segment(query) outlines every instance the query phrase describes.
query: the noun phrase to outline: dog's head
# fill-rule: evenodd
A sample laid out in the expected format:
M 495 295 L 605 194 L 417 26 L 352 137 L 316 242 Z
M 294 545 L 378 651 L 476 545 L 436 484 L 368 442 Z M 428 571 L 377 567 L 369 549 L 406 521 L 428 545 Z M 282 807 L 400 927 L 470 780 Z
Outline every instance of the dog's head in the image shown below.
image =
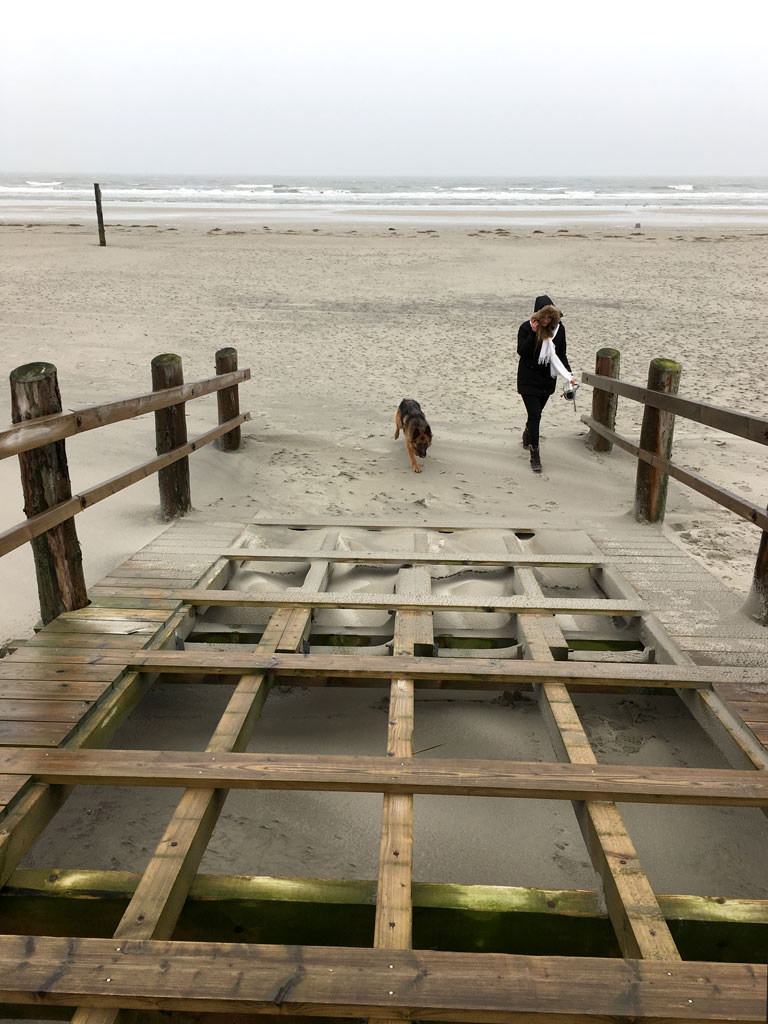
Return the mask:
M 432 444 L 432 431 L 428 424 L 424 423 L 417 426 L 414 430 L 411 436 L 411 443 L 417 454 L 420 458 L 424 458 L 427 453 L 427 448 Z

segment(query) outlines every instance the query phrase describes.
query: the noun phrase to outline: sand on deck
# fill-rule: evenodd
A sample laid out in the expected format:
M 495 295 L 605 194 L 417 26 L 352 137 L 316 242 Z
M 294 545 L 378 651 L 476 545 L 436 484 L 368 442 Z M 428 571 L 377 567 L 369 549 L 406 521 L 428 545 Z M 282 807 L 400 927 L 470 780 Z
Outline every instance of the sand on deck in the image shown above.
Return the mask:
M 162 351 L 182 354 L 187 381 L 211 376 L 215 349 L 233 344 L 253 380 L 241 389 L 241 407 L 252 411 L 241 452 L 226 455 L 209 446 L 190 459 L 194 507 L 242 522 L 261 510 L 293 517 L 398 517 L 430 524 L 504 519 L 519 525 L 571 529 L 596 518 L 622 523 L 632 508 L 636 462 L 623 452 L 596 456 L 584 446 L 586 431 L 569 403 L 553 397 L 544 415 L 542 450 L 545 473 L 534 477 L 520 443 L 524 409 L 515 389 L 517 327 L 545 291 L 565 310 L 571 363 L 576 371 L 594 368 L 595 350 L 608 344 L 621 350 L 623 379 L 644 384 L 650 358 L 663 355 L 683 362 L 682 395 L 765 415 L 762 378 L 768 347 L 760 316 L 765 307 L 768 233 L 734 227 L 630 229 L 546 223 L 537 235 L 530 223 L 506 223 L 501 232 L 467 224 L 342 223 L 305 225 L 265 220 L 270 230 L 227 223 L 108 228 L 108 247 L 100 250 L 92 226 L 0 227 L 4 300 L 0 308 L 5 369 L 43 358 L 57 365 L 65 409 L 150 390 L 149 359 Z M 564 803 L 416 797 L 415 878 L 429 881 L 594 888 L 598 885 L 571 809 Z M 200 870 L 321 877 L 374 878 L 377 868 L 381 798 L 371 794 L 235 793 L 229 797 Z M 621 809 L 655 890 L 764 898 L 765 882 L 756 869 L 765 846 L 766 822 L 755 809 L 634 806 Z M 178 800 L 178 791 L 78 788 L 23 862 L 27 866 L 143 870 Z M 531 695 L 471 694 L 417 693 L 417 746 L 440 756 L 554 760 L 554 753 Z M 725 767 L 724 759 L 675 697 L 580 695 L 575 701 L 596 751 L 607 762 Z M 333 753 L 380 752 L 386 733 L 385 692 L 274 687 L 249 749 Z M 743 596 L 748 590 L 760 534 L 752 526 L 671 480 L 665 532 Z M 159 685 L 120 728 L 111 747 L 203 749 L 231 690 L 229 686 L 181 688 Z M 93 583 L 164 529 L 152 478 L 78 516 L 87 581 Z M 768 484 L 762 447 L 677 420 L 675 458 L 723 486 L 764 503 Z M 74 491 L 103 480 L 153 455 L 153 416 L 71 438 L 67 445 Z M 32 558 L 27 546 L 1 560 L 0 639 L 28 635 L 38 615 Z M 411 472 L 402 439 L 394 441 L 394 410 L 404 395 L 421 401 L 435 437 L 421 475 Z M 22 519 L 22 502 L 15 458 L 0 462 L 0 530 Z M 215 397 L 187 405 L 190 438 L 216 423 Z M 633 402 L 620 400 L 619 431 L 636 440 L 641 416 Z M 2 419 L 10 421 L 8 388 L 0 390 Z M 579 392 L 579 411 L 590 411 L 590 389 Z

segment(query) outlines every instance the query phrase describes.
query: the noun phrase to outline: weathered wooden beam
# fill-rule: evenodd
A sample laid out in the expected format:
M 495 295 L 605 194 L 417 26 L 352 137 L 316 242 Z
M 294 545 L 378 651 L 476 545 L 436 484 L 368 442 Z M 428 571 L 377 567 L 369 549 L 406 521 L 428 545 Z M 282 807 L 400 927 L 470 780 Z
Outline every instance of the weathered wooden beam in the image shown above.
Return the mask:
M 12 1003 L 70 1005 L 225 1012 L 272 1011 L 349 1016 L 419 1018 L 424 1010 L 434 1019 L 501 1024 L 558 1024 L 592 1016 L 622 1022 L 661 1019 L 691 1022 L 729 1021 L 741 1024 L 764 1022 L 766 965 L 687 962 L 659 962 L 598 958 L 567 958 L 321 947 L 295 947 L 154 941 L 116 945 L 114 940 L 21 936 L 0 937 L 0 999 Z
M 98 485 L 84 490 L 73 497 L 68 497 L 48 510 L 0 533 L 0 554 L 1 556 L 48 531 L 104 499 L 153 474 L 159 472 L 211 442 L 232 427 L 233 423 L 239 424 L 250 418 L 250 413 L 240 414 L 237 420 L 206 432 L 178 448 L 143 463 Z
M 160 496 L 161 516 L 167 520 L 184 515 L 191 507 L 188 457 L 184 456 L 158 471 Z M 187 444 L 187 428 L 184 402 L 155 412 L 156 448 L 158 456 L 168 453 Z M 182 357 L 172 353 L 165 353 L 152 358 L 151 365 L 153 391 L 158 391 L 183 385 Z
M 94 183 L 94 192 L 96 208 L 99 240 L 100 247 L 106 247 L 106 239 L 102 203 L 101 189 L 99 183 Z
M 53 784 L 160 786 L 183 786 L 193 788 L 283 789 L 352 792 L 407 792 L 449 795 L 512 797 L 536 799 L 603 800 L 630 802 L 734 806 L 768 806 L 768 773 L 736 770 L 671 768 L 592 764 L 438 759 L 400 760 L 384 757 L 319 756 L 240 754 L 188 752 L 54 749 L 45 751 L 23 747 L 0 749 L 0 774 L 29 776 Z
M 615 426 L 618 397 L 615 392 L 610 392 L 595 385 L 592 398 L 592 418 L 612 431 Z M 596 375 L 614 379 L 619 378 L 620 368 L 620 352 L 614 348 L 601 348 L 596 354 Z M 612 452 L 612 443 L 602 435 L 591 429 L 586 444 L 595 451 L 608 453 Z
M 214 393 L 250 379 L 250 369 L 243 369 L 236 372 L 192 382 L 176 387 L 81 408 L 71 412 L 62 412 L 41 417 L 33 421 L 26 421 L 0 431 L 0 459 L 4 458 L 81 433 Z
M 218 391 L 217 396 L 218 416 L 220 424 L 226 423 L 238 416 L 240 411 L 239 402 L 239 390 L 236 384 L 228 388 Z M 226 347 L 217 351 L 215 355 L 215 366 L 217 375 L 231 374 L 237 370 L 238 357 L 236 348 Z M 220 437 L 219 444 L 220 450 L 227 452 L 236 451 L 241 447 L 241 431 L 239 426 Z
M 680 960 L 680 955 L 650 883 L 644 871 L 616 804 L 593 801 L 584 802 L 575 801 L 573 807 L 592 863 L 602 881 L 606 905 L 623 956 L 655 960 Z M 545 681 L 535 686 L 536 695 L 556 756 L 564 762 L 586 765 L 597 765 L 597 759 L 567 688 L 560 682 Z M 519 616 L 518 622 L 529 656 L 553 661 L 550 643 L 539 636 L 542 618 L 537 616 Z M 541 594 L 540 586 L 532 570 L 524 568 L 516 574 L 524 593 L 534 596 Z M 515 537 L 507 544 L 521 544 Z
M 114 939 L 120 941 L 167 938 L 172 935 L 192 883 L 229 792 L 225 789 L 195 789 L 184 793 L 114 933 Z M 263 673 L 249 672 L 241 676 L 206 750 L 214 759 L 222 754 L 243 750 L 249 741 L 267 698 L 270 684 Z M 308 624 L 309 614 L 280 609 L 272 615 L 261 639 L 261 646 L 265 651 L 280 649 L 285 633 L 294 633 L 294 618 L 300 614 Z M 118 1015 L 114 1010 L 80 1007 L 72 1018 L 73 1024 L 113 1024 Z M 328 584 L 329 566 L 315 565 L 308 576 L 309 587 L 321 589 Z M 211 571 L 227 574 L 232 566 L 226 559 L 218 559 Z M 324 539 L 324 545 L 331 550 L 336 545 L 337 533 L 332 530 Z M 302 633 L 302 629 L 293 639 L 294 646 L 300 646 Z
M 581 380 L 595 388 L 639 402 L 644 404 L 758 443 L 768 444 L 768 418 L 753 415 L 699 401 L 687 399 L 675 394 L 663 393 L 649 387 L 644 388 L 624 381 L 612 379 L 611 375 L 583 372 Z
M 377 949 L 407 949 L 412 947 L 413 912 L 412 893 L 413 871 L 413 794 L 384 794 L 383 801 L 374 940 Z M 412 678 L 393 678 L 390 691 L 387 739 L 387 756 L 400 762 L 413 757 L 414 701 L 414 684 Z M 412 658 L 417 643 L 433 643 L 432 615 L 422 612 L 399 612 L 396 616 L 394 635 L 394 654 Z M 426 568 L 400 569 L 397 588 L 399 593 L 430 593 L 431 579 Z M 414 533 L 414 548 L 423 550 L 427 540 L 422 532 Z
M 232 675 L 250 671 L 270 671 L 276 675 L 297 677 L 334 676 L 359 679 L 404 677 L 425 680 L 464 681 L 487 685 L 552 681 L 596 685 L 604 684 L 664 688 L 675 687 L 706 688 L 716 684 L 740 683 L 768 689 L 765 669 L 749 667 L 674 665 L 669 664 L 523 661 L 513 659 L 408 657 L 396 655 L 390 657 L 335 655 L 262 654 L 239 651 L 235 645 L 231 652 L 163 651 L 159 650 L 109 651 L 72 656 L 73 661 L 88 664 L 123 663 L 131 668 L 169 673 L 196 671 L 208 674 Z M 41 650 L 38 656 L 42 662 L 45 652 Z
M 483 599 L 466 595 L 441 595 L 401 597 L 397 595 L 355 592 L 310 594 L 291 589 L 260 592 L 230 590 L 222 591 L 203 591 L 195 589 L 179 589 L 166 592 L 147 593 L 146 596 L 167 596 L 198 606 L 287 607 L 308 608 L 379 609 L 394 611 L 454 611 L 532 613 L 545 612 L 571 614 L 637 615 L 646 609 L 643 602 L 613 601 L 595 598 L 543 598 L 536 600 L 518 596 L 491 596 Z M 137 589 L 137 596 L 143 596 L 145 592 Z
M 64 441 L 59 441 L 32 452 L 20 453 L 19 459 L 27 522 L 16 529 L 27 533 L 32 543 L 42 621 L 47 624 L 62 612 L 84 607 L 88 602 L 80 548 L 72 511 L 48 525 L 42 530 L 32 531 L 29 524 L 51 515 L 50 511 L 72 504 L 68 465 Z M 12 420 L 18 423 L 61 411 L 61 401 L 55 365 L 41 362 L 26 364 L 15 369 L 10 373 Z M 4 553 L 0 536 L 0 555 Z
M 590 555 L 565 555 L 520 553 L 503 556 L 496 554 L 474 555 L 440 552 L 397 552 L 368 550 L 364 551 L 340 551 L 326 557 L 332 563 L 391 565 L 479 566 L 499 567 L 540 566 L 563 568 L 589 568 L 601 564 L 600 559 Z M 326 559 L 325 555 L 317 550 L 307 551 L 291 548 L 230 548 L 221 552 L 223 557 L 241 561 L 278 561 L 309 562 Z
M 744 499 L 733 492 L 712 483 L 694 472 L 685 469 L 672 461 L 645 450 L 613 431 L 609 431 L 590 417 L 582 415 L 581 420 L 586 425 L 609 439 L 615 444 L 644 462 L 688 486 L 764 530 L 768 530 L 768 515 L 762 506 Z
M 668 482 L 668 475 L 654 466 L 639 460 L 637 468 L 634 514 L 637 521 L 654 523 L 664 520 Z M 668 460 L 671 456 L 674 428 L 674 414 L 662 411 L 650 405 L 645 404 L 640 437 L 640 448 Z M 682 368 L 679 363 L 667 359 L 655 358 L 649 363 L 648 390 L 669 394 L 677 394 Z

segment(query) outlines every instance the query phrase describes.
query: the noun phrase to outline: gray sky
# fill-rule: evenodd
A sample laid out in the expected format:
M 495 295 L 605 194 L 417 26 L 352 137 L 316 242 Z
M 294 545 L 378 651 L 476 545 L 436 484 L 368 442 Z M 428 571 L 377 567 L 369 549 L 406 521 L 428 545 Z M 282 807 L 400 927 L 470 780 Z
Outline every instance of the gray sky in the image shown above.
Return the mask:
M 719 5 L 672 0 L 626 4 L 596 0 L 537 3 L 431 0 L 374 4 L 359 0 L 256 0 L 51 2 L 12 4 L 6 0 L 0 46 L 0 172 L 17 170 L 200 173 L 369 175 L 768 174 L 768 63 L 765 56 L 768 4 L 735 0 Z

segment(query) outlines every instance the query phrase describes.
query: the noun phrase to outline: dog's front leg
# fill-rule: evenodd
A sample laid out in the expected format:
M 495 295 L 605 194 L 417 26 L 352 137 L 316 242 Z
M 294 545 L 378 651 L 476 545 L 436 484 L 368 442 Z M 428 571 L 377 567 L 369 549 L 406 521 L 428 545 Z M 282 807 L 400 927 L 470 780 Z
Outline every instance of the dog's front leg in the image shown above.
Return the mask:
M 414 472 L 421 473 L 422 471 L 421 467 L 417 463 L 415 454 L 409 438 L 406 433 L 406 443 L 407 451 L 411 461 Z

